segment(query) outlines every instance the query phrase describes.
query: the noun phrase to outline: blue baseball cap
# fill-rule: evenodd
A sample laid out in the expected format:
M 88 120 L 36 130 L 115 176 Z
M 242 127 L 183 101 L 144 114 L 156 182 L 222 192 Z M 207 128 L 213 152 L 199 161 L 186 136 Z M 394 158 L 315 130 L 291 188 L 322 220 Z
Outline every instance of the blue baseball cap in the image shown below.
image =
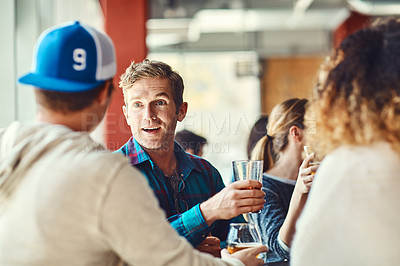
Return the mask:
M 63 92 L 78 92 L 87 91 L 97 87 L 113 77 L 116 72 L 116 64 L 114 47 L 112 41 L 106 34 L 102 33 L 91 27 L 75 21 L 56 26 L 45 31 L 41 34 L 36 43 L 33 57 L 32 70 L 18 79 L 19 83 L 31 85 L 41 89 Z

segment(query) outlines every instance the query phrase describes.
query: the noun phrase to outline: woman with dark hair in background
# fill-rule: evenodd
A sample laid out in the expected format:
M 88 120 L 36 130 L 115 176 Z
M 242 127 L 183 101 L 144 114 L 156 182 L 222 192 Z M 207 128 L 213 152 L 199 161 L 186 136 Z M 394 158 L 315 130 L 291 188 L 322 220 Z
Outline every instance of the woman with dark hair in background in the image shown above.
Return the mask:
M 203 149 L 204 147 L 207 143 L 207 139 L 188 130 L 184 130 L 177 132 L 175 135 L 175 141 L 179 143 L 186 152 L 195 155 L 202 157 L 203 153 Z
M 290 246 L 295 232 L 295 224 L 301 213 L 307 199 L 308 193 L 312 183 L 314 174 L 318 166 L 314 166 L 308 167 L 308 164 L 313 157 L 313 155 L 308 156 L 303 162 L 302 153 L 305 140 L 304 119 L 305 111 L 308 100 L 293 98 L 276 105 L 273 109 L 269 117 L 269 121 L 267 127 L 267 134 L 258 141 L 252 153 L 251 159 L 260 160 L 264 160 L 263 190 L 266 194 L 264 207 L 258 217 L 258 224 L 261 230 L 262 238 L 266 241 L 269 248 L 267 255 L 267 262 L 281 261 L 289 259 Z
M 335 54 L 322 68 L 320 78 L 320 85 L 316 87 L 313 100 L 309 111 L 316 115 L 316 134 L 310 136 L 311 143 L 318 143 L 318 154 L 327 154 L 318 173 L 306 206 L 298 224 L 292 251 L 292 265 L 328 265 L 364 265 L 399 265 L 400 261 L 400 175 L 400 21 L 392 19 L 384 23 L 375 25 L 357 32 L 344 40 Z
M 262 137 L 266 135 L 266 128 L 268 121 L 268 116 L 266 115 L 262 115 L 255 123 L 252 128 L 249 137 L 247 145 L 247 154 L 249 159 L 250 159 L 252 150 L 253 150 L 256 144 Z

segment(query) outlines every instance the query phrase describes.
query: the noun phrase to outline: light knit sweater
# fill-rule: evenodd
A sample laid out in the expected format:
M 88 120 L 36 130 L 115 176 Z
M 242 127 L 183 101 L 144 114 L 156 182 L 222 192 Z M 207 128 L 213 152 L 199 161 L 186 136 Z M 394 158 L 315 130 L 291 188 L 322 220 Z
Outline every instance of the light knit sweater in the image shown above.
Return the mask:
M 322 163 L 317 173 L 305 208 L 297 224 L 297 229 L 291 251 L 291 265 L 326 266 L 348 265 L 352 266 L 399 265 L 400 261 L 400 157 L 391 147 L 388 143 L 382 142 L 369 146 L 343 146 L 329 154 Z
M 186 240 L 178 236 L 167 221 L 144 177 L 121 155 L 98 150 L 97 146 L 86 133 L 74 132 L 62 126 L 34 123 L 26 126 L 16 122 L 0 133 L 0 265 L 5 266 L 13 265 L 24 266 L 52 265 L 63 266 L 95 265 L 99 266 L 118 265 L 123 261 L 130 265 L 243 265 L 239 260 L 231 258 L 225 261 L 194 250 Z

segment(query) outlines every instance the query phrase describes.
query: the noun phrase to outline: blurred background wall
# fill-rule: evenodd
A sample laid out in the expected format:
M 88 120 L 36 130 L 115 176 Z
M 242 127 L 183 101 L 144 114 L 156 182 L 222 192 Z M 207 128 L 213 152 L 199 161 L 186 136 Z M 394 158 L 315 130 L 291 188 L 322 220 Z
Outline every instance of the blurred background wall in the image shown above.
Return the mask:
M 119 76 L 132 61 L 140 61 L 147 57 L 168 63 L 182 75 L 185 83 L 184 100 L 189 103 L 188 117 L 178 125 L 178 129 L 188 129 L 207 138 L 208 142 L 204 156 L 220 170 L 227 183 L 231 177 L 231 161 L 235 159 L 245 159 L 247 139 L 252 126 L 261 114 L 268 114 L 275 104 L 292 97 L 310 97 L 320 63 L 324 60 L 345 36 L 369 23 L 376 18 L 400 14 L 400 0 L 191 0 L 1 0 L 0 5 L 0 31 L 2 40 L 0 44 L 1 57 L 0 64 L 0 129 L 15 120 L 29 121 L 35 118 L 35 107 L 32 89 L 19 86 L 15 78 L 29 70 L 35 41 L 44 29 L 68 20 L 79 20 L 107 32 L 114 41 L 117 52 L 118 68 L 115 86 Z M 122 114 L 122 94 L 118 89 L 103 124 L 92 136 L 102 142 L 111 150 L 117 149 L 131 136 Z

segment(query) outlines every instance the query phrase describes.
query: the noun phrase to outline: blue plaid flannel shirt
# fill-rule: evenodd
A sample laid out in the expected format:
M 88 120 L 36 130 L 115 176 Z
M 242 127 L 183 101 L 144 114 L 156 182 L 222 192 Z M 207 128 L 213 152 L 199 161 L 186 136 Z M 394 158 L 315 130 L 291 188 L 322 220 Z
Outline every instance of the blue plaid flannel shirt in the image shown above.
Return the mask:
M 175 155 L 178 162 L 178 172 L 185 183 L 185 187 L 183 191 L 179 193 L 180 198 L 187 202 L 189 210 L 179 214 L 176 209 L 173 193 L 165 181 L 163 173 L 159 167 L 153 162 L 149 156 L 132 136 L 129 141 L 116 151 L 128 157 L 131 165 L 139 169 L 147 178 L 150 185 L 158 199 L 160 207 L 165 210 L 167 218 L 171 225 L 180 235 L 185 237 L 194 247 L 198 246 L 210 233 L 220 239 L 222 245 L 226 238 L 229 228 L 229 224 L 231 220 L 221 220 L 214 222 L 210 228 L 202 216 L 199 205 L 204 201 L 214 195 L 225 187 L 222 179 L 218 171 L 206 160 L 196 156 L 187 153 L 175 142 L 174 147 Z

